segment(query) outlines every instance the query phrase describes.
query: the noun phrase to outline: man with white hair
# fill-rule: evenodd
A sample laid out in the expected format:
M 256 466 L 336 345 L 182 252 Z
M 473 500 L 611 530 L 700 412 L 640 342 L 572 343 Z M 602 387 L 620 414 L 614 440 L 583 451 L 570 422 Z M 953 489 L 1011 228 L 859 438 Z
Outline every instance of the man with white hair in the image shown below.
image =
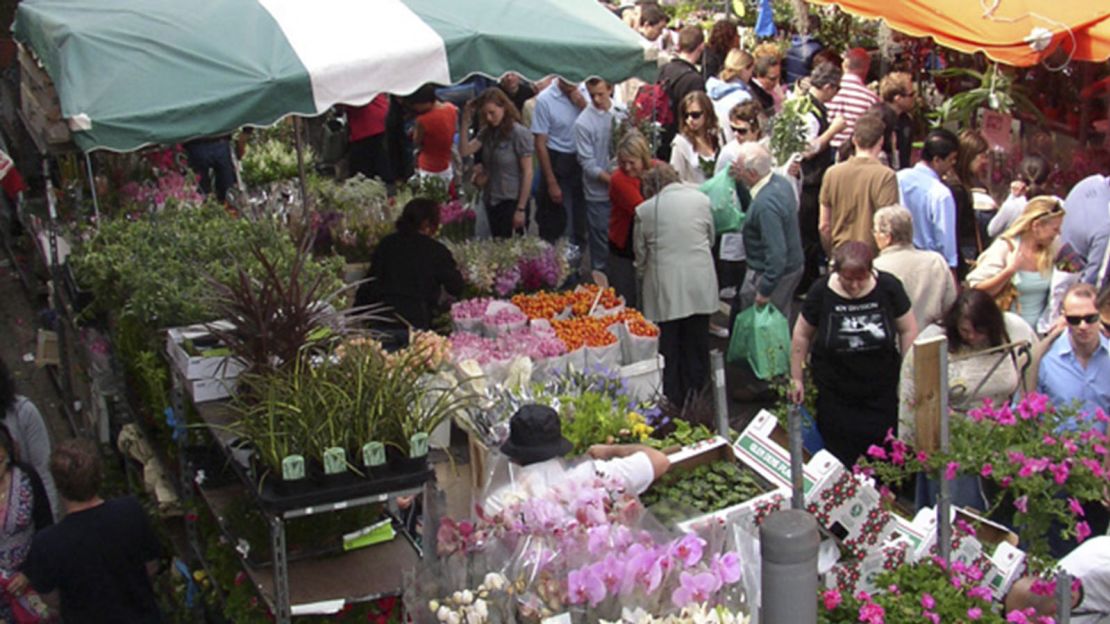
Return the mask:
M 890 273 L 899 279 L 910 299 L 919 331 L 940 320 L 956 300 L 957 292 L 955 283 L 944 256 L 934 251 L 916 249 L 913 244 L 913 218 L 909 210 L 899 204 L 880 208 L 874 215 L 873 236 L 880 252 L 873 262 L 874 268 Z
M 740 145 L 738 156 L 730 169 L 730 177 L 749 188 L 752 199 L 743 227 L 742 236 L 747 256 L 748 270 L 740 292 L 741 310 L 753 304 L 761 306 L 771 303 L 789 318 L 793 293 L 802 277 L 803 257 L 798 221 L 797 200 L 792 185 L 782 176 L 772 173 L 772 158 L 767 148 L 754 141 Z

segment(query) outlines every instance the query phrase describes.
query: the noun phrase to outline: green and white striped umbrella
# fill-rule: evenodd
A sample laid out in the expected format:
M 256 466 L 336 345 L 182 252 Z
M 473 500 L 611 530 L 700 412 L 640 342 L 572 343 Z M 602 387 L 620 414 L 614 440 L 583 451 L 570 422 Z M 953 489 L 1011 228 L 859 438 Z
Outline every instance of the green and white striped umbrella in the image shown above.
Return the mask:
M 269 125 L 289 114 L 318 115 L 337 103 L 362 104 L 380 92 L 408 94 L 426 82 L 453 84 L 476 72 L 494 77 L 513 70 L 533 80 L 554 73 L 576 81 L 595 75 L 617 82 L 633 75 L 653 79 L 656 65 L 646 42 L 594 0 L 95 0 L 23 0 L 18 7 L 14 29 L 16 38 L 35 52 L 56 85 L 62 110 L 81 149 L 124 151 L 228 131 L 243 125 Z

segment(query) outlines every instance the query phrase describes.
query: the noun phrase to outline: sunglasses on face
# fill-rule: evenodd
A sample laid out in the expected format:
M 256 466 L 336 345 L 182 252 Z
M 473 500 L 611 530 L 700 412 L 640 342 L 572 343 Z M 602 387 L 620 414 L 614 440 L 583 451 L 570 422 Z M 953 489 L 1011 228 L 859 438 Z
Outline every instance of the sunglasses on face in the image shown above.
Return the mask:
M 752 128 L 744 126 L 738 126 L 732 125 L 731 128 L 734 133 L 741 136 L 746 135 L 752 132 Z
M 1100 322 L 1100 316 L 1095 312 L 1094 314 L 1084 315 L 1066 315 L 1065 317 L 1068 324 L 1072 326 L 1079 326 L 1083 321 L 1089 325 L 1093 325 Z
M 689 119 L 700 119 L 704 113 L 701 111 L 689 111 L 685 113 L 685 117 Z

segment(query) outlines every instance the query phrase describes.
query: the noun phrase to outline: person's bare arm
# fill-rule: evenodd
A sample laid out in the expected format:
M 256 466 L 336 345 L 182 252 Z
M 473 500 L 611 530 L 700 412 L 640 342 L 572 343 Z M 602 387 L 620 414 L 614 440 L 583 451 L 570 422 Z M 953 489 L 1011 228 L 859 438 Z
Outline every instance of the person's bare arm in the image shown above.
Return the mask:
M 513 224 L 514 231 L 525 227 L 528 199 L 531 193 L 532 183 L 534 173 L 531 154 L 526 154 L 519 157 L 519 165 L 521 169 L 521 183 L 517 200 L 516 209 L 514 213 Z
M 561 204 L 563 200 L 561 189 L 555 176 L 552 165 L 550 154 L 547 147 L 548 137 L 546 134 L 535 134 L 535 148 L 536 156 L 539 161 L 541 173 L 544 177 L 548 193 L 553 203 Z
M 822 202 L 819 207 L 819 218 L 818 229 L 822 246 L 826 254 L 831 256 L 832 250 L 831 225 L 831 208 Z
M 816 332 L 816 327 L 808 322 L 803 316 L 799 315 L 795 324 L 791 345 L 790 367 L 791 373 L 791 387 L 788 393 L 788 397 L 794 404 L 800 404 L 804 399 L 804 383 L 803 368 L 805 360 L 809 352 L 811 342 Z
M 896 319 L 896 326 L 899 333 L 901 354 L 906 354 L 908 353 L 918 332 L 916 320 L 911 309 L 900 317 Z

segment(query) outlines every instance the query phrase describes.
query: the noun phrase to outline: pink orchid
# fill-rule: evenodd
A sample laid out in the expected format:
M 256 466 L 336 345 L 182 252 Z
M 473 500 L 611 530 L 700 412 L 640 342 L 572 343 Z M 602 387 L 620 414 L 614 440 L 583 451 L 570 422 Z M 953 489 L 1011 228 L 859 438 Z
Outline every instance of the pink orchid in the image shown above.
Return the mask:
M 571 571 L 568 576 L 568 601 L 572 604 L 582 604 L 587 603 L 591 606 L 595 606 L 606 597 L 606 587 L 602 580 L 596 575 L 592 569 L 586 568 L 584 569 Z
M 741 576 L 741 569 L 739 555 L 735 552 L 728 552 L 722 555 L 720 554 L 715 554 L 711 566 L 712 571 L 726 584 L 730 584 L 738 582 Z
M 672 546 L 671 555 L 683 562 L 686 567 L 690 567 L 697 564 L 701 560 L 706 541 L 695 534 L 687 534 Z
M 719 577 L 709 572 L 694 574 L 683 572 L 680 576 L 680 585 L 672 594 L 672 601 L 677 607 L 682 608 L 688 605 L 708 602 L 721 586 Z
M 609 554 L 606 558 L 593 566 L 593 573 L 601 580 L 609 594 L 616 595 L 620 590 L 625 574 L 625 565 L 623 561 L 614 554 Z

